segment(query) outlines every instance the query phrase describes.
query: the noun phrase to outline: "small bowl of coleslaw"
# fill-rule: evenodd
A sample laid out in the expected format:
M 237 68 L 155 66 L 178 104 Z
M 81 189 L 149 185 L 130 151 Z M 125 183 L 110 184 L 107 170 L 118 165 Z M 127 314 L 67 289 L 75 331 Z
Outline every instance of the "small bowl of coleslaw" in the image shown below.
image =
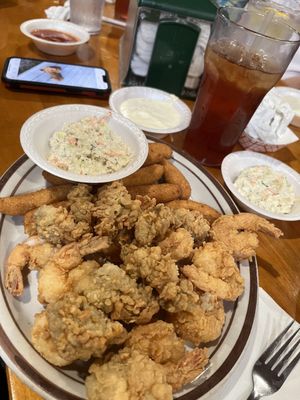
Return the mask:
M 222 175 L 226 185 L 231 192 L 240 208 L 245 211 L 253 212 L 266 218 L 289 221 L 295 221 L 300 220 L 300 174 L 282 162 L 266 155 L 251 151 L 240 151 L 232 153 L 225 157 L 222 163 L 221 168 Z
M 75 104 L 69 104 L 47 108 L 31 116 L 21 127 L 20 140 L 24 151 L 32 161 L 44 170 L 52 174 L 70 181 L 86 183 L 98 183 L 111 182 L 125 177 L 133 173 L 143 165 L 148 153 L 148 142 L 143 132 L 134 124 L 122 116 L 107 109 L 95 106 Z

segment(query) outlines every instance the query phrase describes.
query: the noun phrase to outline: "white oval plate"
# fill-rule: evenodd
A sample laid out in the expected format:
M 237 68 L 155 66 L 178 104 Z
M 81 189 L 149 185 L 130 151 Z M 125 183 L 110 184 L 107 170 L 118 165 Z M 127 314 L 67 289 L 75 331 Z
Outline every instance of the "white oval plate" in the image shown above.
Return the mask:
M 266 218 L 279 220 L 292 221 L 300 220 L 300 175 L 294 170 L 282 162 L 271 157 L 256 152 L 248 151 L 238 151 L 229 154 L 224 159 L 221 166 L 221 170 L 224 181 L 236 200 L 240 207 L 247 211 L 256 213 Z M 276 171 L 282 173 L 293 187 L 296 195 L 296 202 L 289 214 L 280 214 L 271 212 L 263 209 L 251 203 L 243 196 L 242 196 L 234 185 L 234 181 L 245 168 L 258 165 L 267 165 Z
M 37 300 L 37 278 L 35 270 L 29 273 L 28 280 L 24 293 L 20 298 L 13 298 L 4 287 L 4 268 L 1 269 L 0 294 L 1 324 L 0 331 L 0 355 L 11 369 L 28 385 L 45 399 L 50 400 L 85 400 L 86 396 L 83 374 L 87 369 L 86 364 L 81 363 L 63 368 L 55 367 L 44 360 L 31 344 L 30 339 L 30 332 L 34 316 L 42 307 Z M 184 400 L 209 399 L 211 391 L 215 389 L 222 390 L 223 384 L 242 355 L 249 337 L 256 312 L 258 284 L 256 258 L 251 261 L 244 261 L 239 264 L 241 273 L 245 280 L 245 291 L 236 302 L 225 302 L 226 322 L 219 340 L 209 348 L 210 356 L 210 364 L 204 373 L 195 381 L 173 396 L 174 398 Z M 173 151 L 172 161 L 188 179 L 192 188 L 192 199 L 206 203 L 223 213 L 230 214 L 238 212 L 237 208 L 228 194 L 220 184 L 202 167 L 196 164 L 192 159 L 188 159 L 181 153 Z M 41 173 L 41 169 L 35 165 L 24 154 L 0 179 L 1 196 L 7 196 L 39 189 L 45 187 L 46 183 Z M 9 253 L 15 245 L 25 239 L 22 218 L 2 215 L 0 225 L 0 262 L 3 267 Z
M 24 151 L 33 162 L 43 169 L 52 174 L 71 181 L 86 183 L 98 183 L 111 182 L 125 177 L 131 174 L 141 167 L 147 157 L 148 151 L 148 142 L 143 132 L 133 123 L 120 115 L 105 108 L 89 105 L 72 104 L 50 107 L 36 113 L 29 118 L 23 125 L 21 129 L 20 138 L 21 144 Z M 54 132 L 61 129 L 65 125 L 89 116 L 95 116 L 102 117 L 110 113 L 109 123 L 108 123 L 113 133 L 119 136 L 123 142 L 127 144 L 133 153 L 133 158 L 127 166 L 113 173 L 97 175 L 79 175 L 59 168 L 54 166 L 47 161 L 49 150 L 49 139 Z
M 138 125 L 142 130 L 149 133 L 154 134 L 161 138 L 166 135 L 182 131 L 188 127 L 190 123 L 191 117 L 191 111 L 187 105 L 181 100 L 176 96 L 165 91 L 160 90 L 155 88 L 140 86 L 132 86 L 130 87 L 125 87 L 118 89 L 111 94 L 109 98 L 109 105 L 112 110 L 122 114 L 120 108 L 122 103 L 126 100 L 133 98 L 146 98 L 150 99 L 159 100 L 171 101 L 176 110 L 180 113 L 181 117 L 180 123 L 175 127 L 168 129 L 159 129 L 149 128 L 142 125 Z

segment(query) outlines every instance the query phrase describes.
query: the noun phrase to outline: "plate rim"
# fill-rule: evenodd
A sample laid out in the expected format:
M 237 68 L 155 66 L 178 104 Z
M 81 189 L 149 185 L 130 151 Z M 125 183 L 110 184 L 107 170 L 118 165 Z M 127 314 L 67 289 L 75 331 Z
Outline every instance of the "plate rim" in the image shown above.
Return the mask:
M 249 271 L 250 281 L 249 300 L 242 327 L 239 335 L 226 359 L 212 375 L 187 393 L 176 398 L 182 400 L 195 400 L 208 393 L 224 379 L 228 375 L 235 365 L 242 354 L 245 348 L 252 330 L 253 323 L 257 309 L 258 293 L 258 287 L 257 264 L 256 257 L 251 261 L 249 261 Z M 40 384 L 45 378 L 35 370 L 27 360 L 20 354 L 22 360 L 21 367 L 18 363 L 18 368 L 12 363 L 12 368 L 33 390 L 50 399 L 59 398 L 59 399 L 82 400 L 82 397 L 75 396 L 71 393 L 67 392 L 62 388 L 55 385 L 55 383 L 50 382 L 51 387 L 47 389 L 47 384 Z M 220 192 L 234 215 L 240 211 L 239 210 L 231 196 L 215 177 L 192 157 L 184 151 L 178 149 L 172 144 L 167 143 L 173 150 L 188 160 L 203 172 Z M 25 153 L 9 167 L 0 179 L 0 192 L 8 180 L 21 165 L 29 159 Z M 17 353 L 14 344 L 9 340 L 0 323 L 0 343 L 3 344 L 3 339 L 11 354 Z M 38 374 L 38 381 L 32 380 L 28 371 L 32 371 Z M 1 214 L 1 231 L 5 216 Z M 57 390 L 57 395 L 53 398 L 54 386 Z M 1 291 L 3 291 L 3 284 L 1 279 Z M 166 143 L 156 139 L 153 141 Z M 4 352 L 2 347 L 0 349 L 1 354 Z M 235 303 L 235 309 L 238 303 L 238 299 Z M 60 394 L 63 397 L 55 397 Z M 24 175 L 21 179 L 25 179 Z M 36 167 L 34 164 L 32 168 Z

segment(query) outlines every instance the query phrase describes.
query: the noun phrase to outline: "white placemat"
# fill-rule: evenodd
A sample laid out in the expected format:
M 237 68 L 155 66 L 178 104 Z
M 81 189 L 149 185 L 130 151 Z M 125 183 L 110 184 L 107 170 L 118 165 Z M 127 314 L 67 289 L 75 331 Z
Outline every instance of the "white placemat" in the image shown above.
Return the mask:
M 258 311 L 254 323 L 251 334 L 244 352 L 230 375 L 226 378 L 213 390 L 201 398 L 201 400 L 246 400 L 252 389 L 252 368 L 255 362 L 262 352 L 288 324 L 292 320 L 290 316 L 274 302 L 274 300 L 261 288 L 259 288 Z M 298 363 L 280 390 L 272 395 L 264 398 L 267 400 L 296 400 L 300 399 L 300 361 Z M 300 324 L 294 323 L 295 327 Z

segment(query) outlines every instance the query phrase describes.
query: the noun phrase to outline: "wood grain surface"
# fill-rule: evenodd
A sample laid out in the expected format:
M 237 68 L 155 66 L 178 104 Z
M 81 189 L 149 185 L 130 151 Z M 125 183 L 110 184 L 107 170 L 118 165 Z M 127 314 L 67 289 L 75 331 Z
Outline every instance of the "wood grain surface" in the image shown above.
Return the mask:
M 277 240 L 264 236 L 260 236 L 261 244 L 257 253 L 260 284 L 273 298 L 276 302 L 294 318 L 300 321 L 300 300 L 299 296 L 300 280 L 300 222 L 287 222 L 273 221 L 284 233 L 283 239 Z M 40 93 L 17 92 L 7 89 L 1 82 L 0 113 L 0 132 L 1 136 L 0 159 L 0 171 L 1 175 L 23 153 L 19 141 L 19 130 L 26 119 L 36 112 L 44 108 L 62 104 L 73 103 L 90 104 L 108 107 L 107 101 L 80 97 Z M 0 38 L 0 56 L 2 65 L 7 57 L 16 56 L 49 59 L 55 57 L 39 52 L 29 39 L 22 35 L 18 27 L 24 20 L 44 17 L 44 9 L 52 5 L 58 5 L 60 1 L 34 0 L 1 0 L 0 5 L 1 33 Z M 119 63 L 119 40 L 123 32 L 122 28 L 103 23 L 102 29 L 99 35 L 92 36 L 90 42 L 82 46 L 78 53 L 65 57 L 61 57 L 61 61 L 78 63 L 87 65 L 104 66 L 109 72 L 113 90 L 119 87 L 118 67 Z M 18 379 L 12 371 L 7 368 L 7 376 L 11 400 L 39 400 L 40 398 Z M 300 141 L 269 155 L 284 162 L 300 173 Z M 180 147 L 184 137 L 180 134 L 165 139 Z M 219 167 L 208 169 L 219 181 L 223 183 Z M 113 5 L 106 5 L 105 15 L 113 17 Z M 300 78 L 287 83 L 300 88 Z M 187 101 L 188 105 L 192 108 L 193 102 Z M 300 138 L 300 130 L 294 129 Z

